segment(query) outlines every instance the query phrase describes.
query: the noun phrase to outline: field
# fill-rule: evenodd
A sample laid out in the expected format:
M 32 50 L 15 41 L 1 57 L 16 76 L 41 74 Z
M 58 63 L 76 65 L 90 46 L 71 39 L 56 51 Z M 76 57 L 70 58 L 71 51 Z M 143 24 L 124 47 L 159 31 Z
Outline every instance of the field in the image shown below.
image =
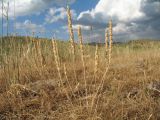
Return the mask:
M 0 22 L 1 26 L 0 35 L 0 120 L 160 120 L 160 36 L 159 32 L 160 28 L 160 0 L 136 0 L 132 1 L 128 0 L 85 0 L 85 4 L 79 0 L 1 0 L 0 4 Z
M 137 40 L 126 43 L 118 44 L 113 44 L 111 54 L 106 54 L 106 49 L 105 44 L 98 45 L 84 44 L 75 43 L 75 55 L 73 55 L 69 42 L 59 41 L 53 41 L 45 39 L 41 39 L 30 37 L 5 37 L 0 46 L 1 50 L 0 63 L 0 119 L 3 120 L 60 120 L 125 120 L 156 120 L 160 119 L 160 64 L 160 42 L 152 40 Z M 110 56 L 110 60 L 108 60 L 108 56 Z

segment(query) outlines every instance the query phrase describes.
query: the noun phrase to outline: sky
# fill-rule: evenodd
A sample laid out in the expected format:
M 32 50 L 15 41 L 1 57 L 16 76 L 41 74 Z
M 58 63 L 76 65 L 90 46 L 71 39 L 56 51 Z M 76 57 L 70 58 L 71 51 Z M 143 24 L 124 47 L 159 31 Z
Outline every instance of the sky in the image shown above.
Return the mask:
M 113 24 L 113 39 L 117 42 L 130 40 L 137 39 L 146 39 L 144 38 L 153 39 L 160 39 L 160 0 L 15 0 L 15 5 L 13 0 L 4 0 L 5 7 L 9 1 L 9 33 L 12 34 L 15 32 L 19 35 L 31 35 L 34 31 L 36 36 L 47 38 L 52 38 L 54 35 L 57 39 L 68 40 L 69 38 L 67 23 L 66 5 L 69 4 L 71 10 L 73 23 L 73 27 L 76 40 L 77 38 L 77 29 L 79 25 L 82 27 L 84 41 L 97 42 L 103 42 L 105 38 L 105 32 L 108 27 L 108 23 L 112 18 Z M 6 35 L 6 20 L 3 27 Z M 2 13 L 0 10 L 0 23 L 2 17 Z M 15 15 L 14 12 L 14 5 L 15 7 Z M 92 30 L 90 29 L 92 25 Z

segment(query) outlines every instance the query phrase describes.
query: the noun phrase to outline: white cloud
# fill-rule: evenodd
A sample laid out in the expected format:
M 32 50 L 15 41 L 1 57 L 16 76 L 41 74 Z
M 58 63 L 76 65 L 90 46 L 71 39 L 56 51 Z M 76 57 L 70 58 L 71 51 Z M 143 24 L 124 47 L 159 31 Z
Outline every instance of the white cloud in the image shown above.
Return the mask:
M 22 23 L 18 22 L 15 24 L 16 29 L 21 30 L 32 32 L 45 32 L 45 27 L 44 29 L 43 25 L 38 25 L 34 23 L 33 24 L 30 20 L 26 20 Z
M 60 20 L 63 20 L 67 18 L 67 13 L 65 8 L 63 7 L 57 8 L 53 7 L 55 8 L 50 8 L 46 16 L 45 21 L 48 23 L 52 23 L 56 22 Z M 75 10 L 71 10 L 72 18 L 75 19 L 77 15 L 76 14 Z
M 66 1 L 68 0 L 15 0 L 15 8 L 16 16 L 24 16 L 34 14 L 38 14 L 50 7 L 51 5 L 55 5 L 59 6 L 66 5 Z M 12 17 L 14 16 L 14 0 L 4 0 L 5 7 L 8 1 L 9 3 L 9 16 Z M 71 0 L 69 3 L 71 4 L 75 2 L 77 0 Z M 0 12 L 1 15 L 1 10 Z M 0 8 L 1 9 L 1 5 Z
M 159 25 L 160 25 L 159 21 L 160 19 L 160 9 L 159 4 L 160 6 L 160 1 L 156 0 L 99 0 L 98 4 L 93 9 L 81 12 L 78 17 L 77 20 L 77 24 L 87 25 L 91 25 L 95 27 L 94 28 L 98 30 L 99 29 L 104 30 L 107 26 L 109 19 L 113 19 L 113 28 L 114 36 L 115 36 L 117 40 L 121 38 L 122 39 L 130 39 L 129 35 L 130 36 L 136 36 L 141 38 L 151 35 L 152 32 L 149 33 L 148 30 L 149 29 L 155 32 L 154 37 L 152 33 L 153 38 L 160 36 L 158 33 L 155 37 L 155 35 L 160 29 Z M 98 32 L 99 36 L 105 36 L 101 34 L 103 33 L 102 32 Z
M 140 10 L 141 1 L 143 0 L 111 0 L 113 1 L 105 0 L 100 0 L 100 1 L 96 7 L 95 10 L 95 12 L 102 12 L 103 15 L 107 17 L 110 16 L 110 17 L 114 17 L 114 16 L 118 17 L 119 20 L 124 21 L 125 21 L 138 18 L 143 16 L 143 14 Z M 105 14 L 106 12 L 107 16 Z
M 95 8 L 90 11 L 85 11 L 81 13 L 80 14 L 78 18 L 79 19 L 80 19 L 86 14 L 90 14 L 91 17 L 95 19 L 99 19 L 97 18 L 95 18 L 97 14 L 101 14 L 103 19 L 106 20 L 113 17 L 119 18 L 117 19 L 121 21 L 126 21 L 139 18 L 144 16 L 144 14 L 140 11 L 141 5 L 142 0 L 100 0 L 96 6 Z

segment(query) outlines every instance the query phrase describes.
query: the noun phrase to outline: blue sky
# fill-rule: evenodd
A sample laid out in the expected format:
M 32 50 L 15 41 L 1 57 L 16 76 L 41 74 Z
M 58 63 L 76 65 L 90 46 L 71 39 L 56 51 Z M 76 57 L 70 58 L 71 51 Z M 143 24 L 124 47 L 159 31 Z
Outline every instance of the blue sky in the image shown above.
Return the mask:
M 73 26 L 75 34 L 75 39 L 78 25 L 82 27 L 84 39 L 86 42 L 89 38 L 92 41 L 99 41 L 104 42 L 104 36 L 108 21 L 112 18 L 113 22 L 113 32 L 115 41 L 122 41 L 134 39 L 145 38 L 160 39 L 160 1 L 158 0 L 99 0 L 68 0 L 69 5 L 71 9 L 73 21 Z M 56 38 L 66 40 L 68 39 L 68 37 L 66 7 L 67 0 L 15 0 L 15 12 L 16 20 L 14 20 L 14 0 L 4 0 L 5 7 L 8 1 L 10 5 L 9 10 L 9 16 L 10 20 L 9 29 L 10 34 L 13 34 L 14 25 L 16 29 L 16 32 L 20 35 L 31 35 L 34 31 L 36 36 L 43 37 L 51 38 L 55 33 Z M 90 26 L 93 26 L 93 31 L 90 31 Z M 6 22 L 4 25 L 4 29 L 6 32 Z

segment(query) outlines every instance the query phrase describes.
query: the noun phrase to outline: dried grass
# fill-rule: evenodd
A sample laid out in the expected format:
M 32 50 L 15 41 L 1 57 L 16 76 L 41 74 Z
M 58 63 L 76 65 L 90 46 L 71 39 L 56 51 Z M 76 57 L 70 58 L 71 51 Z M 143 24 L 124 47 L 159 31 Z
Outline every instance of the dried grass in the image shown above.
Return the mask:
M 112 30 L 112 21 L 109 22 L 109 30 L 106 34 L 106 42 L 105 46 L 86 46 L 83 42 L 83 38 L 81 28 L 78 29 L 78 33 L 80 52 L 77 48 L 75 52 L 75 47 L 79 48 L 74 42 L 74 37 L 73 33 L 70 9 L 68 7 L 68 23 L 70 34 L 70 44 L 65 43 L 52 39 L 52 41 L 46 40 L 39 41 L 35 38 L 26 38 L 23 42 L 15 38 L 12 38 L 12 42 L 5 44 L 6 50 L 3 50 L 1 58 L 0 79 L 0 119 L 19 119 L 17 120 L 34 119 L 62 120 L 77 119 L 83 120 L 90 119 L 96 119 L 94 120 L 103 119 L 137 119 L 141 120 L 152 119 L 159 119 L 159 105 L 160 105 L 158 93 L 159 93 L 159 87 L 153 89 L 155 85 L 151 85 L 152 82 L 159 86 L 159 77 L 160 73 L 159 68 L 160 65 L 159 60 L 160 56 L 158 47 L 155 47 L 158 43 L 153 44 L 150 49 L 146 48 L 135 50 L 133 46 L 128 45 L 124 47 L 120 45 L 115 46 L 113 45 Z M 73 61 L 66 57 L 62 56 L 63 52 L 67 52 L 67 48 L 71 48 Z M 91 54 L 89 58 L 85 59 L 85 54 Z M 108 53 L 105 56 L 100 53 Z M 67 46 L 63 49 L 62 44 Z M 45 63 L 43 63 L 43 56 L 45 59 Z M 75 73 L 76 75 L 77 81 L 75 81 Z M 14 47 L 18 44 L 18 48 Z M 134 43 L 135 47 L 138 44 Z M 62 60 L 62 57 L 67 59 Z

